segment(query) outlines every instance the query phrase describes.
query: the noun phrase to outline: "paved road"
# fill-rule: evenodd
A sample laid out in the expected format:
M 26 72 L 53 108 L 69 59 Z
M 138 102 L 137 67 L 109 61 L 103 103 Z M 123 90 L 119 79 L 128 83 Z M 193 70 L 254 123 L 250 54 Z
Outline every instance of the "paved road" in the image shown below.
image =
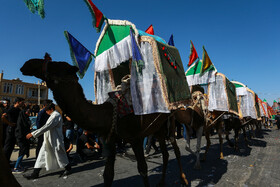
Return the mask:
M 219 155 L 219 147 L 217 135 L 211 137 L 212 144 L 210 148 L 209 154 L 206 162 L 202 163 L 202 170 L 193 170 L 195 157 L 184 150 L 185 141 L 182 138 L 177 141 L 181 150 L 183 167 L 185 173 L 190 183 L 190 186 L 239 186 L 243 187 L 252 186 L 280 186 L 280 132 L 274 128 L 269 130 L 263 130 L 263 137 L 251 139 L 248 147 L 246 147 L 241 137 L 240 152 L 236 152 L 224 142 L 224 152 L 225 160 L 218 159 Z M 22 177 L 22 174 L 15 174 L 16 178 L 22 186 L 28 187 L 39 186 L 47 187 L 56 186 L 65 186 L 69 187 L 74 186 L 84 187 L 91 186 L 97 187 L 102 186 L 103 180 L 102 175 L 104 168 L 104 160 L 96 160 L 98 159 L 81 163 L 79 162 L 73 166 L 73 172 L 67 179 L 59 178 L 59 174 L 63 171 L 61 170 L 50 172 L 42 171 L 39 179 L 29 181 Z M 129 148 L 126 154 L 117 156 L 115 168 L 115 174 L 113 187 L 137 187 L 143 186 L 141 178 L 138 174 L 136 166 L 136 162 L 131 150 Z M 161 176 L 161 171 L 162 159 L 160 154 L 149 156 L 147 160 L 149 171 L 149 178 L 151 185 L 155 187 Z M 173 151 L 169 145 L 169 152 L 170 156 L 167 174 L 166 186 L 171 187 L 181 186 L 178 182 L 178 166 Z M 30 173 L 34 164 L 34 158 L 24 160 L 24 164 L 30 168 L 25 173 Z M 205 140 L 203 136 L 202 146 L 205 147 Z M 195 139 L 192 139 L 192 143 L 194 147 Z M 232 133 L 230 137 L 232 138 Z

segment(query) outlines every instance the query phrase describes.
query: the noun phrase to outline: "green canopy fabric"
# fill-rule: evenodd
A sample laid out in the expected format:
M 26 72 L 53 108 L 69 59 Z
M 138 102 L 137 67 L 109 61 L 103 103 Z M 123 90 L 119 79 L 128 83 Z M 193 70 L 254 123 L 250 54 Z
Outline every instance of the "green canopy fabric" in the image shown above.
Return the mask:
M 202 60 L 200 60 L 190 66 L 188 70 L 187 70 L 185 74 L 186 74 L 187 79 L 188 83 L 191 87 L 193 85 L 203 84 L 207 84 L 210 82 L 214 82 L 215 80 L 215 74 L 217 71 L 217 70 L 213 64 L 207 69 L 202 73 L 201 72 Z

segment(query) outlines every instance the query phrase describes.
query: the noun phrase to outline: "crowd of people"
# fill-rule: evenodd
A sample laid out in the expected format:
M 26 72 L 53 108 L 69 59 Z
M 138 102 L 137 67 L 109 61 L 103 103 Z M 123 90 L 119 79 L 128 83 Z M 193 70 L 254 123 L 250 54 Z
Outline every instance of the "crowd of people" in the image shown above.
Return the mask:
M 56 110 L 54 105 L 51 100 L 45 100 L 40 109 L 35 112 L 32 112 L 32 108 L 30 104 L 26 103 L 23 98 L 16 98 L 15 102 L 10 107 L 9 100 L 2 100 L 0 109 L 1 118 L 3 129 L 3 145 L 2 145 L 7 161 L 11 164 L 13 174 L 25 172 L 25 169 L 22 165 L 23 156 L 29 157 L 30 148 L 31 142 L 36 142 L 36 151 L 35 153 L 36 159 L 33 172 L 28 175 L 24 175 L 25 178 L 30 179 L 35 179 L 39 177 L 39 174 L 42 168 L 49 170 L 64 168 L 64 170 L 61 176 L 68 175 L 71 170 L 71 163 L 78 160 L 84 163 L 87 159 L 102 157 L 102 152 L 103 146 L 98 136 L 91 132 L 80 128 L 75 124 L 67 114 L 61 114 Z M 152 135 L 145 138 L 143 146 L 146 156 L 160 153 L 160 148 L 155 137 Z M 127 144 L 121 139 L 118 139 L 116 146 L 117 153 L 126 153 Z M 177 128 L 177 139 L 181 138 L 186 136 L 186 131 L 180 123 L 176 122 Z M 16 162 L 11 162 L 11 156 L 16 144 L 19 147 L 18 158 Z M 36 115 L 36 130 L 31 129 L 30 115 Z M 70 155 L 70 153 L 73 149 L 76 144 L 76 153 Z M 155 149 L 154 152 L 150 153 L 151 148 Z
M 40 110 L 34 112 L 30 104 L 26 103 L 23 98 L 17 97 L 11 106 L 9 100 L 0 100 L 0 111 L 3 141 L 2 146 L 7 162 L 11 165 L 13 174 L 21 173 L 25 171 L 25 169 L 22 165 L 22 161 L 25 155 L 28 158 L 30 154 L 30 148 L 31 142 L 36 142 L 36 159 L 33 172 L 28 175 L 22 175 L 28 179 L 35 179 L 39 177 L 39 173 L 41 169 L 51 170 L 61 168 L 65 169 L 61 175 L 61 176 L 65 176 L 69 174 L 71 170 L 71 163 L 74 159 L 69 155 L 74 146 L 72 145 L 76 144 L 76 152 L 79 159 L 83 162 L 92 157 L 93 156 L 101 156 L 102 151 L 102 147 L 97 136 L 90 132 L 80 128 L 72 121 L 70 117 L 65 114 L 61 114 L 55 109 L 55 105 L 49 100 L 44 101 Z M 18 153 L 18 158 L 16 162 L 11 162 L 11 155 L 15 149 L 15 145 L 17 145 L 19 150 Z M 31 122 L 29 116 L 36 115 L 36 130 L 31 129 Z

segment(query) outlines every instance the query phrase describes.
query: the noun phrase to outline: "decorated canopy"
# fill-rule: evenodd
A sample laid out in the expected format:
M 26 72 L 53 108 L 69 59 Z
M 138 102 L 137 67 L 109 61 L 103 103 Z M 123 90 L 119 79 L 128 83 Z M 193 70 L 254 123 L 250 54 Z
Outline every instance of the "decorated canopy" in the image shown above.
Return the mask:
M 263 117 L 269 117 L 268 113 L 267 104 L 268 103 L 264 102 L 259 98 L 258 97 L 258 101 L 260 109 L 260 116 Z
M 115 90 L 120 83 L 121 78 L 127 74 L 131 75 L 130 85 L 132 101 L 134 113 L 138 115 L 159 112 L 164 112 L 168 113 L 172 110 L 187 104 L 190 97 L 189 87 L 185 78 L 184 70 L 178 50 L 174 47 L 167 44 L 164 40 L 159 37 L 147 34 L 137 29 L 135 25 L 128 21 L 114 20 L 108 20 L 96 45 L 95 54 L 95 82 L 94 82 L 96 101 L 99 104 L 104 103 L 108 97 L 108 92 Z M 138 63 L 131 60 L 133 56 L 132 45 L 134 38 L 139 49 L 143 64 L 139 65 Z M 135 35 L 131 36 L 130 31 L 131 27 Z
M 236 88 L 237 92 L 238 101 L 240 106 L 241 114 L 242 112 L 242 117 L 250 117 L 253 119 L 258 119 L 260 116 L 260 110 L 259 106 L 258 99 L 257 95 L 251 90 L 243 84 L 239 82 L 235 81 L 232 81 L 232 82 Z
M 234 85 L 228 80 L 224 74 L 220 73 L 216 73 L 215 77 L 215 81 L 209 83 L 208 92 L 209 101 L 208 104 L 208 110 L 211 111 L 222 111 L 232 113 L 238 115 L 238 109 L 236 95 L 236 90 Z
M 200 60 L 190 66 L 188 70 L 187 70 L 185 74 L 186 74 L 187 79 L 188 83 L 190 86 L 194 85 L 203 84 L 207 84 L 215 81 L 215 74 L 217 71 L 214 65 L 213 64 L 202 73 L 201 74 L 202 64 L 202 60 Z

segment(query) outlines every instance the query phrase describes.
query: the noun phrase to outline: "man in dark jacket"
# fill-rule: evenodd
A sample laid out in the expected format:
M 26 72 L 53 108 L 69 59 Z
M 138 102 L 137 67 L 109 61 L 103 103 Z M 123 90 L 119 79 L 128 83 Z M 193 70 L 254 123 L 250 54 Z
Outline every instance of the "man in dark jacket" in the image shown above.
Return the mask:
M 18 118 L 17 125 L 15 131 L 15 135 L 19 149 L 19 155 L 16 163 L 13 170 L 13 173 L 20 173 L 24 171 L 24 169 L 20 167 L 20 165 L 25 154 L 26 155 L 28 159 L 29 156 L 30 144 L 29 140 L 26 139 L 26 135 L 30 133 L 31 131 L 30 129 L 31 123 L 29 119 L 30 113 L 30 109 L 26 108 L 28 109 L 23 109 L 20 113 Z
M 7 122 L 8 126 L 6 130 L 6 136 L 4 148 L 4 152 L 7 159 L 10 163 L 10 158 L 16 142 L 15 134 L 15 130 L 19 114 L 21 110 L 21 106 L 22 108 L 24 105 L 24 99 L 19 97 L 17 97 L 13 105 L 7 112 Z

